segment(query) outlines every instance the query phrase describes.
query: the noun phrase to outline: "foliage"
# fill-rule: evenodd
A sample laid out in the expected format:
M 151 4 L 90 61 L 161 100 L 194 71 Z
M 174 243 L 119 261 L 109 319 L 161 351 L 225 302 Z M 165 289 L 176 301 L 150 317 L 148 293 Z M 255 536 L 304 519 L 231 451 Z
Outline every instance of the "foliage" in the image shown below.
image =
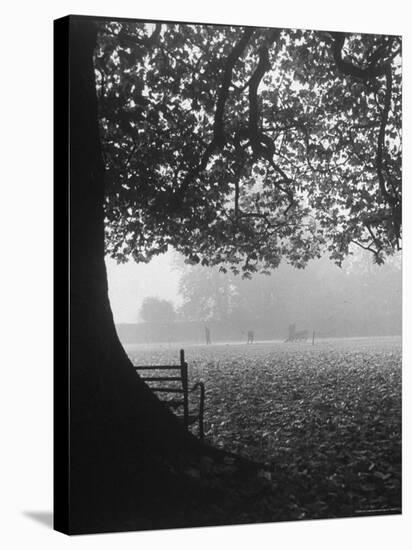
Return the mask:
M 192 262 L 207 265 L 228 263 L 233 271 L 248 276 L 255 271 L 277 267 L 282 258 L 299 267 L 326 251 L 340 264 L 351 242 L 372 251 L 378 263 L 400 245 L 401 167 L 400 131 L 401 97 L 400 38 L 395 36 L 359 35 L 295 30 L 204 25 L 125 23 L 116 22 L 102 25 L 95 60 L 103 149 L 106 168 L 106 251 L 119 261 L 146 261 L 172 245 Z
M 178 267 L 181 273 L 179 291 L 184 303 L 179 315 L 187 320 L 203 321 L 207 319 L 222 321 L 239 332 L 238 339 L 244 339 L 240 332 L 254 327 L 258 339 L 286 337 L 288 324 L 295 322 L 303 328 L 314 329 L 317 334 L 341 335 L 396 334 L 400 332 L 401 290 L 402 282 L 400 260 L 400 253 L 390 257 L 383 266 L 375 266 L 370 253 L 358 248 L 346 258 L 340 269 L 326 258 L 313 261 L 304 271 L 282 264 L 268 276 L 256 274 L 249 280 L 244 280 L 229 273 L 222 275 L 217 267 L 188 266 L 181 261 Z
M 261 483 L 254 482 L 253 502 L 261 521 L 319 518 L 400 512 L 401 502 L 401 355 L 399 338 L 322 341 L 315 346 L 286 344 L 263 346 L 197 346 L 186 350 L 191 380 L 203 378 L 206 386 L 206 405 L 207 435 L 214 444 L 245 455 L 266 465 L 261 474 Z M 142 350 L 131 353 L 132 360 L 139 363 L 167 363 L 176 358 L 177 350 Z M 239 483 L 233 492 L 246 490 Z
M 183 303 L 179 310 L 180 315 L 184 320 L 207 321 L 211 320 L 218 321 L 230 321 L 233 316 L 233 314 L 237 299 L 235 281 L 231 278 L 215 269 L 202 266 L 187 266 L 189 270 L 184 270 L 179 281 L 179 292 L 183 299 Z
M 154 297 L 146 297 L 142 303 L 140 311 L 140 317 L 144 322 L 153 323 L 169 323 L 174 321 L 176 314 L 174 308 L 173 303 L 167 300 Z

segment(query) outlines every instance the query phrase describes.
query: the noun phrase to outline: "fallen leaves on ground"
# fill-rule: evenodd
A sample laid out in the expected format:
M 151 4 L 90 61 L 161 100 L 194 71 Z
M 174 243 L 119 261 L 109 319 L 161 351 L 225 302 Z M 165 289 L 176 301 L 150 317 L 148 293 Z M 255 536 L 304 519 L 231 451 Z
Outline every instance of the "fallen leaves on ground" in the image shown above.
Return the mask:
M 317 345 L 273 343 L 246 345 L 237 344 L 185 347 L 191 383 L 203 379 L 206 387 L 206 437 L 211 444 L 265 464 L 256 477 L 254 485 L 239 486 L 238 491 L 247 490 L 249 498 L 256 499 L 256 518 L 245 518 L 245 522 L 339 517 L 379 513 L 399 513 L 401 508 L 401 343 L 399 338 L 360 338 L 318 341 Z M 163 364 L 178 363 L 178 347 L 154 346 L 138 346 L 128 352 L 135 364 Z M 216 467 L 209 463 L 192 470 L 193 477 L 216 476 Z M 223 470 L 235 466 L 224 463 Z

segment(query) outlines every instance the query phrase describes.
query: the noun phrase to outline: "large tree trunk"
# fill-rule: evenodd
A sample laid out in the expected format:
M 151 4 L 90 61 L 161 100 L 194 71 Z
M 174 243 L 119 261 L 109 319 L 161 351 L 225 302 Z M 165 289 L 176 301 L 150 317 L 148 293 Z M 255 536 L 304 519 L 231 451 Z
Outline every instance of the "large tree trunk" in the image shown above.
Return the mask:
M 89 532 L 95 530 L 125 528 L 124 520 L 130 519 L 142 510 L 151 491 L 157 491 L 153 479 L 158 479 L 154 465 L 152 479 L 148 480 L 147 476 L 152 456 L 170 456 L 180 448 L 196 448 L 197 442 L 185 432 L 175 416 L 164 407 L 136 374 L 118 339 L 109 302 L 107 280 L 104 258 L 104 169 L 102 161 L 99 135 L 93 57 L 96 40 L 96 29 L 93 23 L 77 18 L 70 18 L 70 161 L 69 211 L 70 233 L 69 249 L 70 295 L 69 397 L 70 403 L 70 492 L 69 516 L 71 532 Z

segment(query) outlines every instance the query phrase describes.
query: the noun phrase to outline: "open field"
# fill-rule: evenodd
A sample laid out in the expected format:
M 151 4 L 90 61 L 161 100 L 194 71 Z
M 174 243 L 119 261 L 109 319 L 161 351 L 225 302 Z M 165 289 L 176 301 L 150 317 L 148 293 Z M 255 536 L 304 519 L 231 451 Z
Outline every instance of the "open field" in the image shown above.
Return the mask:
M 315 343 L 268 343 L 197 346 L 185 346 L 191 383 L 201 378 L 206 384 L 206 436 L 212 443 L 266 464 L 264 500 L 266 508 L 273 510 L 272 519 L 297 519 L 362 515 L 377 513 L 399 513 L 401 509 L 401 339 L 397 337 L 319 340 Z M 135 364 L 178 363 L 178 346 L 133 346 L 127 351 Z

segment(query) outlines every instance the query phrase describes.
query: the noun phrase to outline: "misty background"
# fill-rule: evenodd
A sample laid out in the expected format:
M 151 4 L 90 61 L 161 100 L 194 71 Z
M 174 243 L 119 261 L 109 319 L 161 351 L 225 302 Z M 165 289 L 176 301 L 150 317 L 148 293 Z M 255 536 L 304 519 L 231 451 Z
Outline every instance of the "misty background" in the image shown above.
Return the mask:
M 205 328 L 209 327 L 212 342 L 246 341 L 248 329 L 255 332 L 255 341 L 285 339 L 288 334 L 288 326 L 295 322 L 297 330 L 315 331 L 317 337 L 387 336 L 401 334 L 402 306 L 401 254 L 397 254 L 380 266 L 373 263 L 373 255 L 354 247 L 353 254 L 346 259 L 341 269 L 327 257 L 311 261 L 305 269 L 297 269 L 283 263 L 269 275 L 254 275 L 250 280 L 219 271 L 219 267 L 212 268 L 184 264 L 184 258 L 173 250 L 155 258 L 148 264 L 118 264 L 113 260 L 106 258 L 109 284 L 109 295 L 119 336 L 123 343 L 186 342 L 205 343 Z

